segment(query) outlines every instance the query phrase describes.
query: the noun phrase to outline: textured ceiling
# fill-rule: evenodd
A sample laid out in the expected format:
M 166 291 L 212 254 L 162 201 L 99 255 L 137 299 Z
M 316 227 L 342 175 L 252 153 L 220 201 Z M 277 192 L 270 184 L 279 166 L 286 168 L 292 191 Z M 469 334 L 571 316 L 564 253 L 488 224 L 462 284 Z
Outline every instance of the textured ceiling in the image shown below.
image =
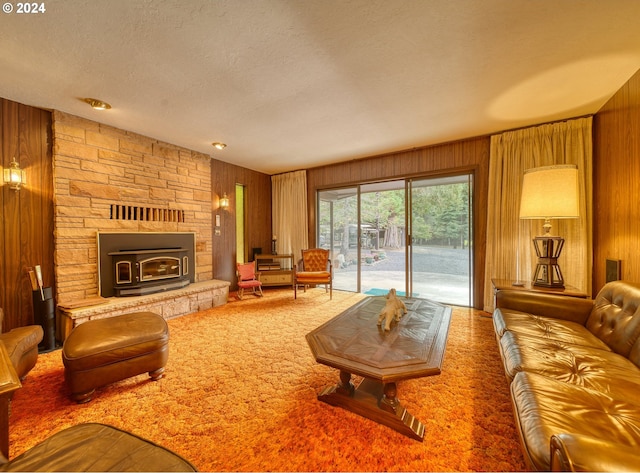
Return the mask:
M 640 0 L 277 0 L 47 0 L 44 13 L 16 14 L 17 1 L 13 13 L 0 13 L 0 96 L 20 103 L 67 112 L 201 152 L 230 163 L 271 174 L 491 133 L 596 112 L 640 67 Z M 111 103 L 111 111 L 96 112 L 80 99 L 91 96 Z M 210 146 L 216 140 L 229 145 L 221 152 Z

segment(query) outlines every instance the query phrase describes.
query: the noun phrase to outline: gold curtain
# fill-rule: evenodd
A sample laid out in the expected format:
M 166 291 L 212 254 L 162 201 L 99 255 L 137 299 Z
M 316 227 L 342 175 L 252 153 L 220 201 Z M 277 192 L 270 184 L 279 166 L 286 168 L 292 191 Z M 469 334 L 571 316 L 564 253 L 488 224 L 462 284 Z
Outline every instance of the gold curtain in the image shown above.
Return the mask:
M 295 264 L 300 258 L 302 249 L 308 248 L 307 186 L 306 171 L 295 171 L 272 176 L 272 225 L 274 234 L 277 238 L 277 253 L 282 254 L 293 254 Z
M 563 273 L 565 284 L 576 287 L 587 294 L 591 294 L 592 241 L 592 118 L 588 117 L 502 133 L 491 137 L 487 232 L 487 251 L 485 271 L 484 310 L 491 312 L 494 304 L 491 278 L 525 281 L 532 279 L 537 259 L 532 239 L 542 234 L 543 220 L 521 220 L 518 215 L 523 174 L 526 169 L 559 164 L 574 164 L 578 166 L 580 202 L 580 219 L 552 219 L 552 233 L 565 238 L 565 245 L 558 262 Z

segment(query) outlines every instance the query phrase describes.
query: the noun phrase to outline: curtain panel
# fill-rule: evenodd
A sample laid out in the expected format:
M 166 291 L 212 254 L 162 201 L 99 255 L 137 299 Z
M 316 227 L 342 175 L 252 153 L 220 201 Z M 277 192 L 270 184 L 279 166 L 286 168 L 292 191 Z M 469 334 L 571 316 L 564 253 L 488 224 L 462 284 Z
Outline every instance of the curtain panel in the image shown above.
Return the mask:
M 294 264 L 300 259 L 302 249 L 308 248 L 307 182 L 306 171 L 296 171 L 272 176 L 272 225 L 274 234 L 277 238 L 277 253 L 282 254 L 292 254 L 294 258 Z
M 591 294 L 592 244 L 592 117 L 577 119 L 502 133 L 491 137 L 487 228 L 487 250 L 485 271 L 484 310 L 492 312 L 494 308 L 494 294 L 491 278 L 524 281 L 531 281 L 538 261 L 532 239 L 543 234 L 543 220 L 527 220 L 519 218 L 520 197 L 524 171 L 531 168 L 562 164 L 573 164 L 578 166 L 580 218 L 576 219 L 552 219 L 552 234 L 562 236 L 566 241 L 558 262 L 562 271 L 566 284 L 576 287 L 587 294 Z

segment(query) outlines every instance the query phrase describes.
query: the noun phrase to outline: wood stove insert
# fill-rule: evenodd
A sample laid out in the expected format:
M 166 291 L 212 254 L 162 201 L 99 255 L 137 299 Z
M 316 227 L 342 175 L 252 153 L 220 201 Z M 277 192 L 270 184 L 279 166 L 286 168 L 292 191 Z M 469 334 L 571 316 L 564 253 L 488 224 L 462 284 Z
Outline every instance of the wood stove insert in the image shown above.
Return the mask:
M 112 258 L 114 273 L 114 291 L 116 296 L 136 296 L 185 287 L 190 283 L 188 276 L 189 261 L 186 248 L 164 248 L 159 249 L 121 251 L 108 253 Z
M 195 233 L 187 232 L 132 232 L 128 233 L 110 232 L 98 232 L 98 269 L 100 293 L 101 297 L 122 296 L 138 296 L 182 288 L 195 281 Z

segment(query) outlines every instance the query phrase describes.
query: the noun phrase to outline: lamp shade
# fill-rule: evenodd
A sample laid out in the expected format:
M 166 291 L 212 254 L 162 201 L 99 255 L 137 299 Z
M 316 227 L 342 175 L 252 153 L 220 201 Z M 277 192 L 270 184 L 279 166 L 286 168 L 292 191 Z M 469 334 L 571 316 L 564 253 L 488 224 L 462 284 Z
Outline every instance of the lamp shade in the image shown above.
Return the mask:
M 524 174 L 520 206 L 520 219 L 540 219 L 579 218 L 579 206 L 578 171 L 576 165 L 556 165 L 529 169 Z

